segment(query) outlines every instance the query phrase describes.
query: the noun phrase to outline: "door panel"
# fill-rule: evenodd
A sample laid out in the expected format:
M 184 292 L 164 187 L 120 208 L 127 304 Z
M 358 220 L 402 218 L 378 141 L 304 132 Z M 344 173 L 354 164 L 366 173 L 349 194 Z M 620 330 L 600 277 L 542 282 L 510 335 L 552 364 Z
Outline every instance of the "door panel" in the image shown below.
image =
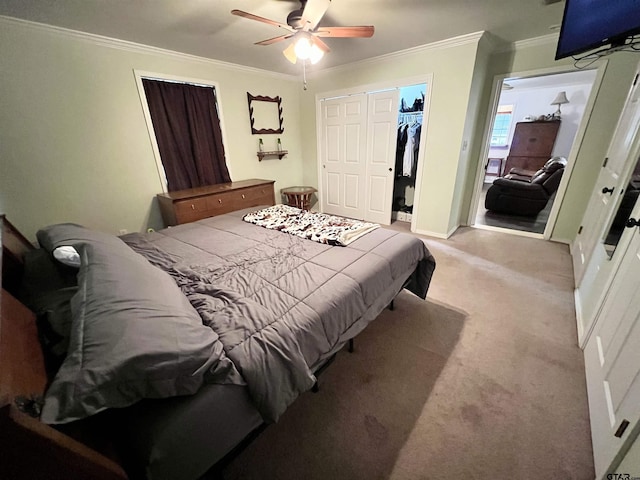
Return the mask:
M 359 175 L 346 174 L 343 178 L 344 178 L 344 186 L 343 190 L 344 194 L 344 207 L 355 210 L 360 206 L 361 192 L 361 182 L 362 180 Z
M 596 477 L 601 478 L 616 466 L 613 462 L 640 418 L 640 412 L 637 407 L 640 399 L 640 232 L 636 227 L 624 233 L 632 236 L 628 248 L 622 259 L 607 295 L 593 332 L 587 343 L 584 354 L 589 400 Z M 626 421 L 630 424 L 620 436 L 616 436 L 617 429 Z
M 363 138 L 363 133 L 360 125 L 356 124 L 354 125 L 345 125 L 345 140 L 346 146 L 344 160 L 346 163 L 355 164 L 360 164 L 362 160 L 361 141 Z M 353 116 L 351 121 L 354 121 Z
M 323 173 L 322 178 L 322 210 L 327 213 L 360 219 L 364 219 L 365 191 L 364 186 L 365 182 L 366 166 L 365 159 L 366 153 L 367 99 L 365 94 L 351 96 L 324 101 L 322 105 L 322 133 L 324 138 L 321 159 Z
M 399 90 L 391 90 L 369 94 L 368 105 L 369 114 L 368 123 L 367 166 L 366 170 L 367 186 L 364 218 L 369 221 L 387 225 L 391 222 L 392 199 L 394 183 L 395 156 L 397 135 Z
M 382 195 L 372 195 L 369 200 L 368 211 L 378 213 L 376 214 L 384 215 L 388 206 L 385 197 Z M 378 192 L 383 191 L 387 187 L 388 179 L 386 176 L 380 177 L 371 175 L 368 179 L 368 192 Z
M 332 206 L 339 207 L 340 205 L 340 185 L 341 179 L 339 174 L 329 173 L 327 175 L 327 187 L 325 190 L 325 200 L 327 204 Z

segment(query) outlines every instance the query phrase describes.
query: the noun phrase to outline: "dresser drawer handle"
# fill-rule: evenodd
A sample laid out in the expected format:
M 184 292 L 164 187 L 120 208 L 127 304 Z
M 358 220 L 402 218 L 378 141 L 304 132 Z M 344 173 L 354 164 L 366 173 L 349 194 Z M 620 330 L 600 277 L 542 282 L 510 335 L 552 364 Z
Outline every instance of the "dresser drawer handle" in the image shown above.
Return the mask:
M 218 199 L 219 204 L 222 204 L 222 199 Z
M 194 204 L 191 204 L 191 209 L 194 210 L 195 210 L 195 208 Z
M 242 193 L 242 198 L 245 199 L 246 198 L 244 193 L 243 195 Z

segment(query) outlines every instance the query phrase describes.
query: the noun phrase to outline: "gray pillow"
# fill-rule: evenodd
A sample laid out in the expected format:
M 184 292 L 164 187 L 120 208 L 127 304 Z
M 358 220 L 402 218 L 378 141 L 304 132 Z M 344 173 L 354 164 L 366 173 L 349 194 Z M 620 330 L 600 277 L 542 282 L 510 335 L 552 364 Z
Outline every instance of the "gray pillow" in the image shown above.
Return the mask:
M 158 398 L 192 394 L 199 389 L 208 370 L 216 365 L 222 353 L 222 346 L 214 332 L 202 324 L 201 318 L 168 274 L 155 267 L 117 238 L 113 237 L 117 242 L 76 243 L 82 262 L 78 275 L 79 292 L 72 298 L 72 329 L 67 357 L 46 393 L 41 418 L 45 423 L 65 423 L 89 416 L 111 407 L 125 407 L 145 398 Z
M 84 243 L 100 244 L 117 248 L 123 243 L 119 238 L 114 235 L 90 229 L 74 223 L 62 223 L 49 226 L 39 230 L 36 234 L 37 239 L 41 247 L 51 254 L 57 247 L 64 246 L 72 246 Z
M 26 252 L 23 258 L 24 267 L 22 279 L 21 299 L 36 315 L 39 336 L 43 350 L 48 375 L 53 376 L 66 356 L 71 328 L 71 316 L 70 300 L 77 291 L 77 268 L 71 268 L 55 261 L 44 249 L 36 249 Z

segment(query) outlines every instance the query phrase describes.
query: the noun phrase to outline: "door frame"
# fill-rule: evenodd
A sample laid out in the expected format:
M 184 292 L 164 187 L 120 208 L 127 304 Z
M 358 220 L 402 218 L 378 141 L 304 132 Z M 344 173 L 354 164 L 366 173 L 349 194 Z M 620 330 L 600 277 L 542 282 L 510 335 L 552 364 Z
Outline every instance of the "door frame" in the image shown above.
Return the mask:
M 589 70 L 596 70 L 596 75 L 579 125 L 574 138 L 570 152 L 567 158 L 567 165 L 556 194 L 544 232 L 541 234 L 497 227 L 485 226 L 480 227 L 489 230 L 495 230 L 516 235 L 550 240 L 552 235 L 574 166 L 584 138 L 589 121 L 606 69 L 608 59 L 600 59 L 590 66 Z M 484 128 L 483 145 L 477 167 L 472 197 L 467 219 L 467 225 L 476 227 L 475 219 L 485 175 L 484 165 L 490 150 L 490 138 L 500 97 L 502 85 L 505 79 L 514 77 L 527 78 L 574 72 L 574 68 L 569 65 L 494 75 L 490 100 Z M 571 239 L 554 239 L 558 242 L 571 244 Z
M 431 99 L 431 93 L 433 89 L 433 72 L 416 76 L 405 77 L 397 79 L 361 85 L 317 93 L 315 97 L 316 113 L 316 148 L 318 188 L 318 204 L 322 210 L 323 191 L 320 184 L 322 176 L 322 150 L 323 146 L 322 123 L 322 110 L 321 101 L 339 97 L 344 97 L 363 93 L 367 94 L 387 90 L 398 89 L 412 85 L 423 84 L 427 85 L 423 107 L 423 126 L 420 137 L 418 165 L 416 175 L 416 185 L 414 195 L 414 206 L 419 205 L 426 147 L 426 132 L 428 128 Z M 417 223 L 418 211 L 413 211 L 410 230 L 415 233 Z

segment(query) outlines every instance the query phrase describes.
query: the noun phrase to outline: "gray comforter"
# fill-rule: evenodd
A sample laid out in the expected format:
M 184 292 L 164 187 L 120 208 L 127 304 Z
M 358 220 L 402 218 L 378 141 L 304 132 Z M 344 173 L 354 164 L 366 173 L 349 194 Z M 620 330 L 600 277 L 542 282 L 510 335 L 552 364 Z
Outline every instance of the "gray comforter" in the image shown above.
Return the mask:
M 233 363 L 224 381 L 230 383 L 246 383 L 256 407 L 266 421 L 276 421 L 299 394 L 311 388 L 315 381 L 314 371 L 347 340 L 361 331 L 404 286 L 424 299 L 436 263 L 423 242 L 412 236 L 380 228 L 362 237 L 346 247 L 324 245 L 243 222 L 242 215 L 248 211 L 240 211 L 147 234 L 133 234 L 122 238 L 135 250 L 173 277 L 207 325 L 217 333 L 225 354 Z

